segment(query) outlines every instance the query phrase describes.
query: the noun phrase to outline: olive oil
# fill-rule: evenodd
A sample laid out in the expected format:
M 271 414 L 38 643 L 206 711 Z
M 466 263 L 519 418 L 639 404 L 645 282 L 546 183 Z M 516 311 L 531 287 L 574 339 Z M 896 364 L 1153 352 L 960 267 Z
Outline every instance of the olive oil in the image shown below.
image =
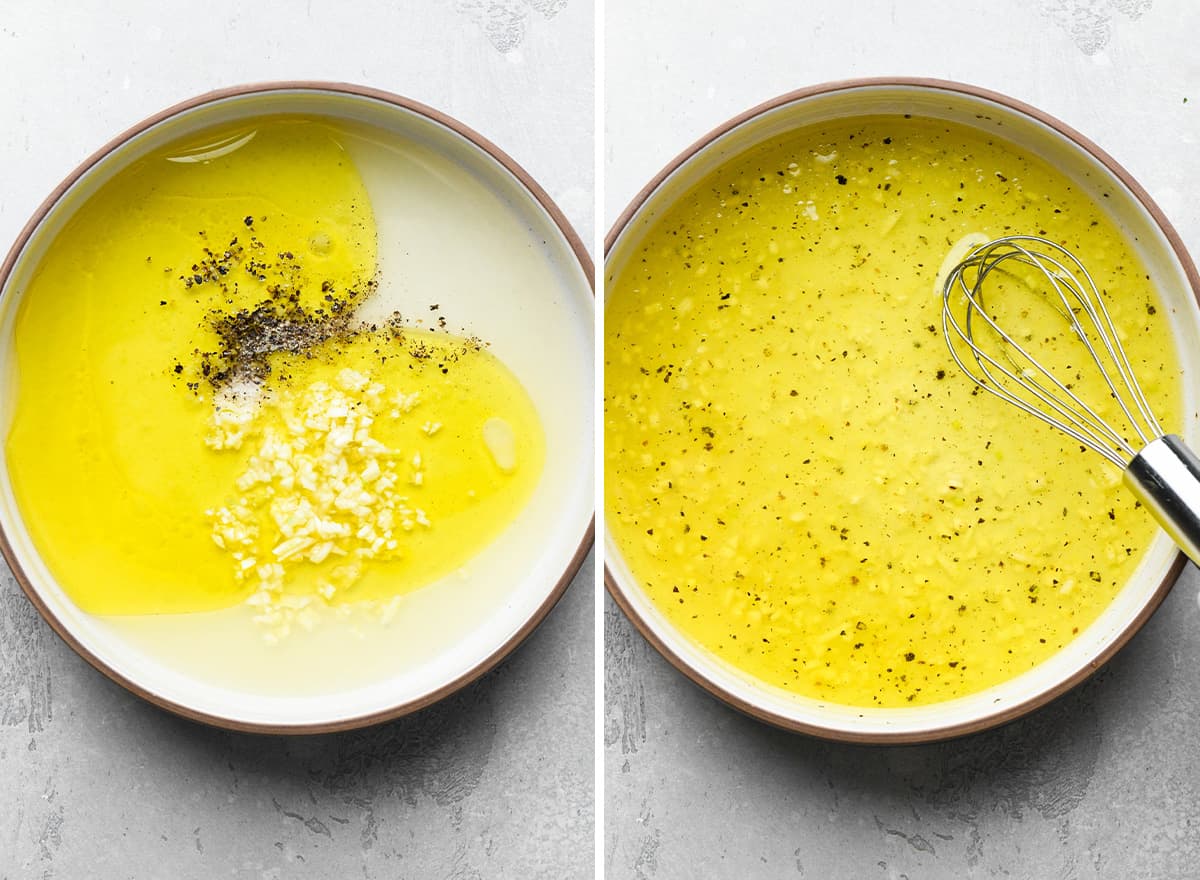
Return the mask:
M 86 202 L 48 248 L 21 300 L 14 332 L 16 395 L 6 449 L 15 494 L 33 539 L 57 580 L 82 609 L 103 615 L 209 611 L 232 606 L 262 591 L 261 566 L 292 562 L 276 593 L 305 596 L 323 604 L 384 600 L 415 589 L 460 566 L 502 531 L 530 497 L 541 473 L 545 445 L 536 411 L 518 381 L 482 342 L 458 336 L 439 324 L 417 330 L 399 320 L 363 325 L 357 316 L 371 307 L 381 274 L 371 197 L 346 146 L 359 136 L 316 119 L 285 117 L 251 121 L 155 152 L 119 173 Z M 348 368 L 365 378 L 360 387 L 339 392 L 352 408 L 369 406 L 362 393 L 377 386 L 380 404 L 369 428 L 376 459 L 403 462 L 390 486 L 359 488 L 423 516 L 410 527 L 399 517 L 382 540 L 388 552 L 366 553 L 361 545 L 341 544 L 329 549 L 330 558 L 283 559 L 277 500 L 291 490 L 312 510 L 320 506 L 301 489 L 267 481 L 245 485 L 265 435 L 283 430 L 287 409 L 316 386 L 330 386 Z M 256 533 L 249 545 L 231 547 L 213 524 L 240 504 Z M 506 424 L 514 441 L 502 468 L 488 447 L 484 426 L 491 420 Z M 356 533 L 366 502 L 343 509 L 329 503 L 324 525 Z M 237 400 L 237 439 L 214 443 Z M 354 564 L 330 592 L 328 571 L 339 561 Z M 367 468 L 367 456 L 328 458 L 339 467 Z M 437 304 L 437 290 L 421 291 L 423 310 Z M 399 397 L 416 402 L 402 413 L 393 403 Z M 288 436 L 294 452 L 304 431 Z

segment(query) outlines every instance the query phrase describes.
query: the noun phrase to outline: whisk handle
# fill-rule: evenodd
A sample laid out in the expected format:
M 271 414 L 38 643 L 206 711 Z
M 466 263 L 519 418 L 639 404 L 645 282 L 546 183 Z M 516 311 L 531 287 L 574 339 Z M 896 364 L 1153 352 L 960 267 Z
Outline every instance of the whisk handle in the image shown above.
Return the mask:
M 1134 494 L 1148 509 L 1168 534 L 1192 561 L 1200 565 L 1200 459 L 1177 435 L 1166 435 L 1152 441 L 1131 460 L 1124 472 L 1124 482 Z

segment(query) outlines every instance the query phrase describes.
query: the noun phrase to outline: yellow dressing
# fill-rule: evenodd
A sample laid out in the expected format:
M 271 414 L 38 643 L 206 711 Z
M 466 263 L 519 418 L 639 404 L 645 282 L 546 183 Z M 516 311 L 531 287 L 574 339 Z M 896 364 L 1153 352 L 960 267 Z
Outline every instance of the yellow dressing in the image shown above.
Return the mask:
M 220 511 L 241 500 L 260 521 L 263 543 L 274 528 L 261 494 L 286 491 L 263 483 L 246 488 L 246 476 L 267 432 L 284 426 L 284 413 L 315 386 L 330 386 L 359 411 L 377 405 L 363 396 L 368 388 L 381 387 L 372 433 L 380 461 L 396 462 L 392 504 L 395 510 L 420 508 L 425 523 L 395 522 L 386 552 L 362 553 L 359 545 L 335 548 L 327 560 L 292 559 L 279 593 L 319 596 L 321 602 L 388 599 L 455 569 L 501 532 L 531 495 L 543 465 L 543 438 L 535 410 L 515 377 L 476 341 L 394 325 L 362 330 L 343 318 L 374 291 L 376 267 L 375 223 L 368 194 L 344 145 L 353 135 L 308 118 L 273 118 L 219 130 L 154 153 L 117 174 L 85 203 L 50 245 L 21 300 L 14 333 L 16 398 L 6 448 L 17 501 L 40 553 L 63 587 L 85 611 L 114 614 L 202 611 L 231 606 L 261 590 L 261 579 L 246 559 L 272 563 L 272 547 L 224 548 L 213 537 Z M 227 331 L 262 303 L 318 328 L 296 343 L 237 361 Z M 490 454 L 482 426 L 497 418 L 512 430 L 517 465 L 504 470 Z M 239 416 L 236 443 L 212 443 L 232 400 Z M 353 576 L 339 575 L 335 591 L 326 590 L 329 570 L 344 556 L 357 561 Z M 362 504 L 339 511 L 342 525 L 357 532 Z M 420 454 L 422 476 L 413 484 L 412 458 Z M 365 384 L 342 382 L 347 369 L 365 378 Z M 366 466 L 368 457 L 353 453 L 342 462 Z M 403 413 L 392 402 L 399 396 L 413 400 Z
M 609 286 L 605 353 L 605 498 L 607 522 L 628 564 L 663 614 L 700 645 L 765 682 L 809 697 L 862 707 L 926 704 L 973 693 L 1017 675 L 1053 654 L 1098 616 L 1139 562 L 1157 527 L 1135 504 L 1112 467 L 1042 424 L 972 387 L 957 371 L 942 337 L 935 277 L 947 251 L 967 234 L 1042 233 L 1080 254 L 1109 300 L 1137 373 L 1165 425 L 1180 424 L 1180 374 L 1164 315 L 1134 253 L 1099 209 L 1061 175 L 1012 146 L 948 122 L 885 117 L 798 131 L 726 162 L 658 218 Z M 1069 377 L 1084 396 L 1102 402 L 1107 396 L 1085 371 Z M 1032 309 L 1019 332 L 1049 334 L 1052 317 Z M 1056 362 L 1064 356 L 1062 336 L 1049 344 Z

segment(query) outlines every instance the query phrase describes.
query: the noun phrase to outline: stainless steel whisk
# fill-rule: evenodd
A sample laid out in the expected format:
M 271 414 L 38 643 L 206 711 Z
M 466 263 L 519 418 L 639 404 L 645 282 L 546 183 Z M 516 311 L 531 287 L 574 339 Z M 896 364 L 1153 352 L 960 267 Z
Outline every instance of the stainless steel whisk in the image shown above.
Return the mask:
M 1164 433 L 1138 383 L 1097 286 L 1081 262 L 1063 247 L 1049 240 L 1031 236 L 1008 236 L 977 245 L 949 271 L 943 286 L 942 329 L 951 353 L 960 368 L 975 384 L 1049 424 L 1123 469 L 1123 482 L 1148 509 L 1176 543 L 1194 561 L 1200 564 L 1200 460 L 1178 436 Z M 1061 316 L 1085 350 L 1102 377 L 1125 418 L 1124 430 L 1112 426 L 1075 392 L 1070 382 L 1056 376 L 1022 342 L 1003 326 L 1001 297 L 1013 294 L 999 288 L 999 282 L 1024 285 L 1033 277 L 1032 295 L 1044 298 Z

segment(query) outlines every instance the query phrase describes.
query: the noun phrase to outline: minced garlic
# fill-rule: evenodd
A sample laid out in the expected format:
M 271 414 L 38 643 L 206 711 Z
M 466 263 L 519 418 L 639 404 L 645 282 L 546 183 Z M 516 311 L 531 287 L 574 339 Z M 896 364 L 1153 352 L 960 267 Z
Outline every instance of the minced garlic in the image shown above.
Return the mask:
M 227 505 L 209 511 L 213 542 L 233 556 L 235 578 L 249 582 L 254 588 L 247 602 L 256 608 L 255 621 L 268 627 L 270 639 L 286 636 L 294 622 L 309 628 L 316 622 L 313 603 L 327 603 L 361 577 L 363 560 L 396 558 L 401 552 L 398 534 L 433 525 L 423 510 L 395 488 L 402 480 L 398 468 L 401 452 L 380 442 L 371 431 L 377 419 L 405 419 L 419 403 L 419 393 L 386 395 L 385 386 L 354 369 L 341 369 L 334 385 L 317 380 L 299 392 L 283 389 L 274 403 L 283 424 L 262 429 L 256 447 L 235 485 L 240 495 Z M 240 448 L 245 434 L 248 408 L 215 407 L 209 445 L 215 449 Z M 314 596 L 288 595 L 284 589 L 291 569 L 306 565 L 321 567 Z M 415 483 L 419 485 L 421 452 L 411 454 Z
M 270 643 L 286 637 L 297 627 L 312 629 L 326 609 L 340 610 L 348 603 L 375 609 L 384 622 L 399 612 L 398 596 L 457 569 L 508 522 L 536 481 L 543 453 L 531 406 L 499 362 L 475 345 L 465 349 L 451 337 L 411 329 L 400 336 L 390 327 L 331 339 L 305 352 L 279 352 L 270 361 L 272 381 L 264 385 L 235 384 L 217 390 L 206 443 L 217 457 L 233 456 L 241 463 L 223 503 L 206 510 L 211 542 L 227 556 L 229 569 Z

